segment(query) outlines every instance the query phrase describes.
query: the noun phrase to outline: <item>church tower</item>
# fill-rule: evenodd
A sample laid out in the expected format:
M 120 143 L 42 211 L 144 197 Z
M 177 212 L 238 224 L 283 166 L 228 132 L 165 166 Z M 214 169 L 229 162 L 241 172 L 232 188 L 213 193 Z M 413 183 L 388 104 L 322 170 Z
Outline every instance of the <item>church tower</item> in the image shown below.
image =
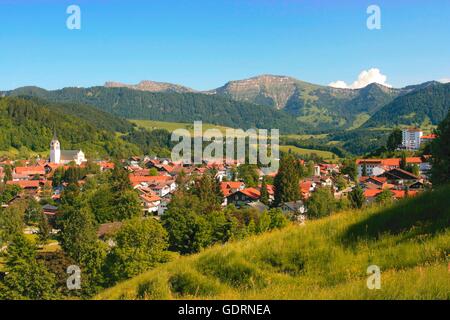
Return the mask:
M 59 164 L 61 159 L 61 154 L 60 143 L 57 138 L 56 135 L 56 131 L 50 145 L 50 162 L 53 163 Z

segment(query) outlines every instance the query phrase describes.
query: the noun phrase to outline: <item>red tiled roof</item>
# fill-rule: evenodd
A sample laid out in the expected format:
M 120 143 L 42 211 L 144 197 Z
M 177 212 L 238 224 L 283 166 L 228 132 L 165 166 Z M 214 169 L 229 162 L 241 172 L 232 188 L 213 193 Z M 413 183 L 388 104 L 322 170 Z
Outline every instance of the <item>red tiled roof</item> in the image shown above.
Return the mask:
M 421 157 L 407 157 L 406 160 L 407 163 L 412 164 L 421 164 L 422 162 L 422 161 Z
M 139 184 L 143 182 L 148 183 L 153 183 L 166 182 L 173 179 L 172 177 L 168 176 L 162 176 L 164 175 L 158 176 L 142 176 L 130 174 L 129 177 L 130 180 L 133 185 L 135 185 Z
M 220 187 L 221 190 L 224 196 L 226 197 L 235 191 L 242 188 L 244 185 L 244 183 L 242 182 L 236 182 L 233 181 L 229 182 L 221 182 Z
M 301 181 L 300 184 L 300 191 L 303 193 L 309 193 L 312 186 L 312 181 Z
M 391 191 L 396 199 L 400 199 L 405 197 L 406 195 L 407 194 L 409 196 L 415 196 L 417 195 L 417 191 L 409 190 L 408 193 L 405 192 L 407 191 L 401 190 L 391 190 Z
M 161 200 L 161 198 L 159 196 L 151 194 L 142 194 L 141 196 L 140 194 L 140 198 L 147 202 L 156 202 Z
M 364 191 L 364 196 L 367 198 L 371 198 L 375 197 L 383 191 L 384 190 L 376 189 L 368 189 Z
M 360 159 L 356 160 L 357 165 L 358 164 L 364 164 L 362 163 L 371 164 L 379 164 L 383 166 L 392 167 L 399 167 L 400 165 L 401 159 L 399 158 L 389 158 L 387 159 Z M 407 163 L 415 164 L 419 164 L 423 162 L 422 161 L 420 157 L 407 157 L 406 160 Z
M 365 181 L 372 179 L 373 180 L 377 182 L 382 184 L 386 182 L 387 182 L 387 178 L 386 177 L 382 177 L 370 176 L 372 177 L 368 177 Z
M 18 174 L 22 174 L 33 175 L 37 174 L 44 175 L 45 173 L 45 167 L 43 166 L 30 166 L 26 167 L 16 167 L 15 169 L 15 173 Z
M 420 138 L 423 139 L 436 139 L 437 137 L 437 135 L 435 134 L 431 134 L 427 135 L 424 135 Z
M 239 191 L 251 198 L 256 200 L 260 198 L 260 191 L 258 189 L 250 187 L 251 188 L 247 188 Z
M 7 184 L 13 185 L 17 185 L 24 189 L 27 188 L 38 188 L 40 185 L 40 181 L 38 180 L 22 180 L 20 181 L 8 181 Z
M 401 159 L 399 158 L 392 158 L 388 159 L 382 159 L 382 165 L 387 166 L 400 166 L 400 163 Z

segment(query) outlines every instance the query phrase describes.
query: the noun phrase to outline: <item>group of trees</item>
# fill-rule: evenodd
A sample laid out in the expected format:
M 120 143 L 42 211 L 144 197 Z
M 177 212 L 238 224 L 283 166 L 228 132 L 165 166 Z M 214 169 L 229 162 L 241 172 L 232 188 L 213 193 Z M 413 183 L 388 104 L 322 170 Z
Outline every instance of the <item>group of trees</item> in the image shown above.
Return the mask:
M 273 209 L 261 213 L 252 208 L 238 209 L 231 205 L 222 210 L 223 196 L 220 191 L 219 184 L 211 173 L 207 173 L 200 178 L 193 182 L 193 187 L 181 188 L 174 196 L 162 218 L 163 225 L 168 232 L 169 248 L 174 251 L 184 254 L 193 253 L 216 243 L 223 243 L 232 239 L 239 239 L 252 234 L 257 234 L 271 229 L 285 227 L 287 220 L 279 209 Z
M 22 97 L 0 97 L 0 120 L 2 127 L 0 135 L 0 150 L 7 150 L 14 148 L 20 151 L 18 156 L 27 159 L 33 154 L 46 154 L 48 150 L 50 141 L 56 131 L 63 147 L 67 149 L 81 149 L 87 154 L 88 158 L 101 158 L 112 157 L 116 159 L 126 158 L 132 155 L 141 154 L 158 154 L 162 156 L 169 156 L 172 143 L 170 139 L 170 132 L 163 130 L 155 130 L 151 131 L 135 128 L 131 123 L 124 119 L 83 104 L 69 103 L 51 103 L 41 99 Z M 19 92 L 23 94 L 40 95 L 35 92 Z M 122 133 L 118 137 L 117 132 Z
M 269 106 L 258 105 L 246 102 L 236 101 L 230 98 L 213 95 L 208 95 L 196 93 L 154 92 L 149 92 L 124 88 L 92 87 L 94 88 L 65 88 L 60 90 L 48 91 L 42 89 L 25 92 L 11 92 L 11 94 L 19 94 L 32 96 L 59 103 L 68 102 L 83 105 L 92 105 L 99 109 L 118 116 L 129 119 L 147 119 L 164 121 L 191 122 L 201 119 L 206 123 L 212 123 L 237 128 L 282 128 L 283 132 L 294 133 L 299 131 L 298 121 L 287 113 Z
M 432 180 L 433 184 L 438 185 L 442 185 L 450 183 L 450 112 L 445 120 L 441 122 L 436 131 L 437 137 L 433 142 L 431 146 L 433 158 L 432 163 L 433 164 L 432 171 Z
M 63 190 L 56 226 L 61 232 L 56 236 L 51 234 L 51 228 L 41 206 L 34 200 L 16 202 L 0 212 L 0 247 L 7 246 L 5 266 L 7 273 L 0 283 L 0 297 L 6 299 L 26 298 L 37 299 L 59 298 L 65 295 L 91 296 L 99 290 L 122 280 L 138 274 L 168 259 L 167 246 L 168 248 L 167 233 L 161 223 L 151 217 L 147 218 L 142 217 L 142 209 L 136 193 L 132 189 L 125 169 L 116 168 L 112 173 L 104 173 L 88 179 L 82 189 L 75 183 L 71 183 Z M 68 291 L 63 284 L 68 275 L 61 269 L 61 265 L 68 267 L 69 260 L 72 265 L 78 265 L 82 272 L 81 290 Z M 99 222 L 112 221 L 121 223 L 120 229 L 111 235 L 112 247 L 99 240 L 97 233 Z M 59 241 L 62 251 L 53 253 L 42 253 L 36 249 L 46 244 L 51 236 Z M 26 225 L 37 226 L 39 231 L 36 239 L 32 241 L 26 239 L 23 230 Z M 106 200 L 95 203 L 103 194 L 107 194 Z

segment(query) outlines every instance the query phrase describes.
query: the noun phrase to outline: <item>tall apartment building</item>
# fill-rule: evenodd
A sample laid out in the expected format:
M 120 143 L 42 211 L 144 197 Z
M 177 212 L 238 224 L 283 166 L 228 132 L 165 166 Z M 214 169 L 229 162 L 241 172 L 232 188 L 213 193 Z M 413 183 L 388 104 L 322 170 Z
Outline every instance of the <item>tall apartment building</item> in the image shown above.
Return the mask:
M 402 132 L 402 145 L 404 149 L 411 150 L 417 150 L 420 148 L 422 136 L 423 136 L 423 131 L 417 128 L 411 128 L 407 129 L 403 129 Z

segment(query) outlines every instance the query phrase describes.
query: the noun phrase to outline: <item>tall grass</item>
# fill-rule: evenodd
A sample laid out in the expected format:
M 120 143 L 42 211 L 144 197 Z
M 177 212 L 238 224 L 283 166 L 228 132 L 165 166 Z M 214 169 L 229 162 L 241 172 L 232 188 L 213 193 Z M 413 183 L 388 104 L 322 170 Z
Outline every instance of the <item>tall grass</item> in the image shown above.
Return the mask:
M 196 255 L 183 257 L 105 291 L 96 297 L 100 299 L 339 299 L 450 299 L 450 273 L 447 266 L 450 252 L 450 189 L 449 187 L 400 202 L 389 208 L 370 208 L 360 211 L 343 212 L 324 219 L 309 222 L 304 226 L 290 226 L 285 229 L 249 238 L 242 241 L 214 247 Z M 381 272 L 381 290 L 369 290 L 366 285 L 367 277 L 366 270 L 369 265 L 379 265 Z

